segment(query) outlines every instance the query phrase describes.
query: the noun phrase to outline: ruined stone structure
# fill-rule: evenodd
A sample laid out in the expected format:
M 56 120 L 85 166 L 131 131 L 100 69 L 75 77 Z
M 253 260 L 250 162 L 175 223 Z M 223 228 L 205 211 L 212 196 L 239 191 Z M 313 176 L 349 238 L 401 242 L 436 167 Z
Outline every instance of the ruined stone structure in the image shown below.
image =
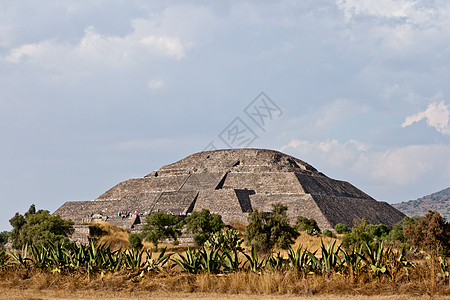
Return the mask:
M 194 210 L 209 209 L 211 212 L 221 214 L 225 223 L 233 221 L 246 222 L 248 213 L 255 209 L 267 212 L 271 211 L 273 203 L 282 203 L 288 207 L 288 216 L 293 224 L 298 216 L 314 218 L 322 229 L 333 229 L 337 223 L 343 223 L 350 227 L 355 219 L 365 218 L 368 223 L 376 224 L 383 223 L 391 226 L 403 218 L 404 214 L 386 203 L 377 201 L 347 182 L 329 178 L 304 161 L 276 151 L 260 149 L 232 149 L 200 152 L 189 156 L 179 161 L 161 168 L 142 178 L 131 179 L 118 184 L 92 201 L 67 202 L 54 213 L 64 218 L 70 218 L 77 224 L 90 221 L 103 220 L 125 228 L 139 228 L 140 220 L 145 220 L 145 214 L 156 211 L 164 211 L 179 215 L 187 215 Z M 119 216 L 118 212 L 133 213 L 127 216 Z

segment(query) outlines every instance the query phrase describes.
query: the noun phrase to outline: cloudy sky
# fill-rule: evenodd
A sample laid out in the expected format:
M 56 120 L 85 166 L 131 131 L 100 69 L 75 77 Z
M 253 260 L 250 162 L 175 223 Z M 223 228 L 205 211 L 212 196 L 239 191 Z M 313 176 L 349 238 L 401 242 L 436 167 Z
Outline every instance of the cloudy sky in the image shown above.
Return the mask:
M 450 186 L 450 1 L 441 0 L 376 0 L 244 1 L 125 1 L 32 1 L 2 0 L 0 4 L 0 202 L 0 230 L 10 230 L 8 220 L 18 211 L 22 213 L 33 203 L 38 207 L 53 211 L 68 200 L 91 200 L 122 180 L 145 175 L 162 166 L 204 149 L 211 141 L 216 148 L 226 148 L 229 129 L 238 123 L 257 137 L 247 146 L 280 150 L 308 162 L 330 177 L 348 181 L 377 199 L 393 203 L 414 199 Z M 266 110 L 254 100 L 263 91 L 279 110 Z M 258 126 L 246 109 L 252 105 L 267 117 L 263 126 Z

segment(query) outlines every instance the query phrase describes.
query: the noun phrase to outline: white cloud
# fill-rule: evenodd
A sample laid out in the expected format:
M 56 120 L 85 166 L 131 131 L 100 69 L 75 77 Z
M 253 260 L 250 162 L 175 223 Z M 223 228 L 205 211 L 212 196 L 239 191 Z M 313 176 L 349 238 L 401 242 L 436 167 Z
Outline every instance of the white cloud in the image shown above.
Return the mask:
M 404 128 L 411 125 L 416 122 L 426 119 L 428 126 L 434 127 L 437 131 L 445 135 L 450 135 L 450 129 L 449 125 L 450 113 L 449 107 L 442 101 L 439 103 L 433 103 L 428 106 L 426 110 L 410 116 L 407 116 L 401 126 Z
M 400 0 L 396 1 L 392 0 L 336 0 L 337 4 L 339 8 L 343 10 L 347 19 L 349 19 L 356 15 L 370 15 L 380 17 L 406 17 L 410 15 L 411 11 L 416 3 L 416 1 L 408 1 Z
M 152 90 L 157 90 L 163 88 L 165 86 L 165 82 L 163 80 L 153 79 L 148 82 L 148 88 Z
M 404 186 L 414 184 L 421 184 L 421 180 L 433 178 L 436 180 L 445 182 L 450 180 L 450 145 L 413 145 L 409 146 L 391 149 L 384 151 L 376 152 L 365 154 L 361 154 L 355 164 L 353 168 L 361 174 L 367 172 L 372 179 L 387 183 L 393 183 Z
M 376 182 L 380 184 L 392 185 L 397 187 L 415 184 L 420 184 L 422 180 L 426 180 L 433 178 L 438 181 L 447 182 L 450 180 L 450 145 L 414 145 L 383 150 L 377 150 L 370 146 L 353 140 L 348 141 L 344 143 L 340 143 L 336 140 L 327 140 L 318 142 L 314 142 L 301 140 L 292 140 L 286 145 L 280 148 L 280 151 L 293 150 L 298 153 L 298 157 L 310 162 L 314 161 L 319 162 L 323 169 L 335 169 L 335 173 L 339 172 L 343 174 L 347 172 L 358 175 L 366 182 Z M 338 175 L 344 178 L 350 174 Z
M 18 63 L 25 57 L 29 57 L 41 55 L 45 50 L 47 48 L 51 45 L 50 44 L 49 42 L 42 42 L 44 43 L 30 44 L 25 44 L 19 47 L 12 49 L 9 54 L 5 58 L 6 61 L 14 63 Z
M 155 50 L 164 55 L 173 56 L 179 59 L 183 58 L 185 55 L 185 50 L 187 45 L 183 45 L 183 44 L 179 39 L 175 38 L 162 36 L 163 37 L 150 36 L 143 38 L 140 42 L 145 46 Z
M 425 60 L 434 59 L 444 54 L 448 43 L 448 30 L 450 15 L 450 4 L 446 1 L 431 3 L 421 0 L 336 0 L 337 6 L 343 13 L 347 22 L 347 26 L 351 28 L 352 34 L 357 34 L 357 39 L 362 40 L 366 40 L 370 43 L 373 43 L 373 47 L 377 48 L 377 55 L 393 56 L 401 60 L 407 59 L 413 55 L 420 55 L 424 53 L 434 53 L 421 59 Z
M 112 35 L 105 35 L 97 32 L 93 25 L 86 28 L 83 36 L 77 43 L 73 44 L 52 40 L 47 40 L 35 43 L 21 45 L 10 50 L 4 59 L 11 63 L 22 63 L 26 57 L 27 62 L 46 65 L 64 69 L 67 64 L 72 64 L 76 61 L 78 66 L 88 64 L 107 65 L 111 67 L 129 65 L 134 62 L 150 61 L 154 58 L 163 57 L 174 58 L 178 60 L 186 56 L 186 51 L 191 47 L 192 43 L 188 41 L 184 42 L 180 37 L 166 35 L 151 27 L 148 21 L 142 21 L 140 22 L 133 22 L 134 30 L 130 33 L 124 36 Z
M 293 149 L 300 154 L 300 157 L 314 157 L 319 160 L 324 162 L 328 165 L 334 167 L 342 167 L 347 166 L 356 160 L 361 153 L 368 151 L 370 147 L 363 143 L 354 140 L 350 140 L 344 143 L 339 143 L 336 139 L 321 141 L 311 141 L 299 140 L 293 139 L 286 145 L 280 148 L 282 152 L 289 149 Z

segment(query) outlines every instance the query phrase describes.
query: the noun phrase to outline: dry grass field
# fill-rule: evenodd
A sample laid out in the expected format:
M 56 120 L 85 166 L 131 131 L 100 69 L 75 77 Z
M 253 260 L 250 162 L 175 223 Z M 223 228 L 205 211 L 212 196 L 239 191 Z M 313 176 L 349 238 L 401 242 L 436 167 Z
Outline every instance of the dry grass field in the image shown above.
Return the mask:
M 220 276 L 209 274 L 192 275 L 182 274 L 146 274 L 142 276 L 133 276 L 125 272 L 106 275 L 88 279 L 86 275 L 80 274 L 62 275 L 58 273 L 28 273 L 20 272 L 15 274 L 3 275 L 0 284 L 0 299 L 54 299 L 58 298 L 75 299 L 100 299 L 156 298 L 225 299 L 251 299 L 263 297 L 269 299 L 335 299 L 450 299 L 450 294 L 449 290 L 434 291 L 430 283 L 418 281 L 414 283 L 400 284 L 384 281 L 357 282 L 353 284 L 338 274 L 334 274 L 330 276 L 312 276 L 308 278 L 300 278 L 290 273 L 266 273 L 260 274 L 241 272 Z
M 417 265 L 406 278 L 390 278 L 386 276 L 374 279 L 370 274 L 362 274 L 356 279 L 337 272 L 331 272 L 320 274 L 299 274 L 293 271 L 268 271 L 258 272 L 240 271 L 217 274 L 210 273 L 190 274 L 181 272 L 177 267 L 168 268 L 163 271 L 140 272 L 123 269 L 113 272 L 102 271 L 89 276 L 85 273 L 77 272 L 66 273 L 58 271 L 52 272 L 35 269 L 18 269 L 14 271 L 0 271 L 0 299 L 112 299 L 147 298 L 165 299 L 169 298 L 180 299 L 258 299 L 262 297 L 266 299 L 395 299 L 450 299 L 450 286 L 441 279 L 433 276 L 433 272 L 425 265 Z M 99 238 L 99 243 L 109 243 L 116 248 L 128 248 L 128 232 L 107 223 L 99 223 L 98 226 L 107 233 Z M 303 234 L 295 241 L 294 250 L 300 245 L 320 255 L 321 239 L 326 243 L 340 244 L 340 239 L 310 236 Z M 167 252 L 185 254 L 187 246 L 161 245 L 159 247 L 167 247 Z M 152 245 L 145 242 L 146 249 L 151 249 Z M 153 253 L 155 258 L 160 253 Z M 280 252 L 286 256 L 285 251 Z

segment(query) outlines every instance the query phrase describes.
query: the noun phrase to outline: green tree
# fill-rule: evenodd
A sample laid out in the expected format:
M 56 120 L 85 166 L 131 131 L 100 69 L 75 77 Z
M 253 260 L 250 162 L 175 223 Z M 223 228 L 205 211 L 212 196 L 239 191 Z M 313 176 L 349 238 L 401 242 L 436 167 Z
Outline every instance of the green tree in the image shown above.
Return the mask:
M 51 215 L 48 210 L 42 210 L 36 211 L 35 206 L 31 205 L 29 210 L 23 216 L 18 213 L 9 221 L 13 228 L 12 233 L 13 247 L 18 248 L 25 244 L 44 245 L 59 242 L 67 242 L 68 238 L 67 237 L 73 233 L 73 222 L 70 220 L 64 220 L 59 215 L 55 216 Z
M 13 228 L 12 231 L 12 237 L 11 235 L 12 241 L 12 247 L 17 249 L 21 246 L 20 231 L 23 226 L 25 223 L 25 217 L 17 212 L 16 212 L 15 216 L 9 220 L 10 223 Z
M 132 233 L 131 233 L 128 238 L 129 244 L 132 249 L 135 249 L 140 250 L 143 246 L 142 242 L 142 238 L 140 234 Z
M 379 240 L 384 240 L 388 239 L 388 237 L 391 231 L 391 228 L 388 226 L 384 224 L 380 224 L 376 225 L 370 224 L 369 226 L 368 224 L 366 230 L 372 235 Z
M 4 232 L 0 232 L 0 248 L 3 248 L 6 243 L 8 242 L 10 235 L 11 237 L 11 232 L 7 231 L 2 231 Z
M 354 222 L 354 226 L 352 228 L 351 232 L 344 235 L 342 244 L 344 248 L 350 249 L 353 248 L 357 248 L 366 243 L 370 246 L 371 246 L 374 239 L 374 236 L 370 233 L 367 230 L 366 219 L 361 219 L 363 220 L 358 220 Z
M 412 217 L 405 216 L 401 221 L 395 224 L 394 225 L 390 233 L 388 239 L 393 242 L 397 241 L 403 244 L 404 243 L 406 242 L 406 239 L 403 233 L 404 229 L 405 228 L 411 225 L 413 225 L 417 223 L 420 218 L 420 217 Z
M 287 215 L 287 207 L 278 203 L 273 205 L 272 209 L 272 213 L 269 217 L 269 224 L 271 228 L 271 236 L 273 240 L 275 245 L 279 248 L 284 249 L 288 249 L 289 245 L 293 244 L 295 240 L 299 235 L 296 229 L 290 225 Z
M 341 234 L 343 234 L 351 232 L 351 231 L 346 225 L 342 223 L 337 223 L 339 224 L 336 224 L 334 228 L 336 232 L 336 233 Z
M 246 228 L 245 235 L 246 243 L 253 248 L 260 252 L 267 252 L 271 250 L 273 246 L 273 242 L 271 238 L 271 231 L 269 219 L 267 215 L 263 212 L 256 209 L 248 215 L 248 224 Z
M 193 211 L 186 219 L 186 231 L 194 234 L 193 238 L 195 243 L 200 246 L 204 244 L 209 238 L 213 234 L 221 230 L 225 226 L 222 220 L 221 215 L 217 214 L 211 214 L 209 210 L 205 209 L 200 210 L 202 211 Z
M 279 204 L 275 204 L 272 209 L 272 213 L 268 214 L 256 210 L 249 214 L 248 219 L 249 223 L 246 229 L 245 237 L 246 237 L 247 244 L 251 246 L 260 252 L 268 252 L 276 245 L 278 248 L 287 249 L 299 235 L 295 228 L 290 225 L 286 214 L 287 210 L 286 206 Z
M 146 222 L 143 227 L 142 232 L 143 235 L 147 240 L 152 242 L 156 249 L 157 249 L 159 243 L 162 239 L 169 238 L 173 238 L 175 242 L 182 232 L 183 222 L 178 216 L 172 215 L 165 212 L 156 212 L 146 217 Z
M 306 232 L 309 235 L 317 235 L 321 233 L 321 231 L 315 219 L 311 218 L 309 219 L 305 217 L 301 216 L 299 216 L 296 222 L 296 226 L 297 230 Z

